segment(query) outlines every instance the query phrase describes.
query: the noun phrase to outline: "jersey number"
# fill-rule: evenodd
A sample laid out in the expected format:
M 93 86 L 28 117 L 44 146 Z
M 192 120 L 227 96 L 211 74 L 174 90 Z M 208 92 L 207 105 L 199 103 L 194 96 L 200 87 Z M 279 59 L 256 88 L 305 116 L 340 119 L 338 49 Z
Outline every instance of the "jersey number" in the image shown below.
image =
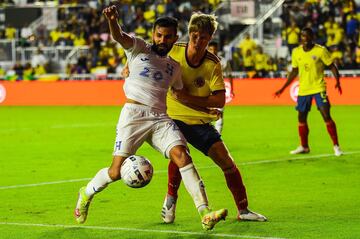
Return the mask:
M 162 75 L 161 71 L 157 71 L 152 74 L 150 71 L 151 70 L 147 67 L 144 67 L 143 71 L 141 71 L 140 75 L 144 77 L 150 78 L 151 76 L 155 81 L 159 81 L 163 79 L 163 75 Z

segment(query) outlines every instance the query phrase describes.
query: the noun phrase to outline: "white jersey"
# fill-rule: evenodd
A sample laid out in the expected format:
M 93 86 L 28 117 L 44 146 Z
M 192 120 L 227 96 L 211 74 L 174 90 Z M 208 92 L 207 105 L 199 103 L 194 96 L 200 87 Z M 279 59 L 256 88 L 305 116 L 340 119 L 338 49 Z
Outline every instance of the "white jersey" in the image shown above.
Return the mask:
M 179 63 L 168 56 L 160 56 L 151 50 L 151 45 L 147 43 L 142 39 L 133 37 L 134 46 L 125 50 L 127 58 L 130 73 L 128 77 L 125 79 L 124 90 L 126 97 L 162 112 L 166 112 L 166 96 L 170 85 L 176 89 L 181 89 L 183 86 L 181 76 L 181 69 Z

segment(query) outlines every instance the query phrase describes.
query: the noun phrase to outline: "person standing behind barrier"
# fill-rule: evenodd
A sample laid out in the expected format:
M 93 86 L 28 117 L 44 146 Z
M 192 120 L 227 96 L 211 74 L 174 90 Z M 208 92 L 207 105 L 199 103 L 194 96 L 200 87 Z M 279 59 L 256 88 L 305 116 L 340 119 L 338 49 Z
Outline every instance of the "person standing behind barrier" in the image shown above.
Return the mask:
M 298 46 L 299 42 L 299 38 L 300 30 L 296 23 L 296 21 L 292 18 L 290 21 L 290 26 L 285 29 L 286 40 L 288 48 L 289 54 L 289 56 L 291 56 L 293 49 Z
M 243 40 L 239 42 L 238 48 L 240 48 L 241 52 L 241 56 L 244 57 L 247 53 L 249 49 L 252 55 L 253 55 L 255 50 L 256 50 L 257 45 L 253 39 L 251 38 L 249 33 L 246 33 Z
M 301 38 L 302 44 L 293 50 L 292 59 L 292 70 L 289 74 L 286 82 L 279 90 L 275 92 L 275 96 L 279 97 L 286 88 L 295 78 L 299 73 L 299 90 L 296 109 L 298 112 L 298 130 L 301 142 L 301 145 L 289 153 L 292 154 L 303 154 L 311 152 L 308 142 L 309 128 L 308 129 L 307 117 L 310 110 L 313 98 L 314 98 L 325 123 L 329 134 L 333 142 L 334 155 L 339 156 L 343 154 L 339 146 L 336 125 L 330 114 L 330 103 L 326 91 L 326 83 L 324 77 L 324 70 L 325 66 L 329 67 L 335 77 L 336 81 L 335 87 L 342 95 L 342 90 L 340 82 L 340 76 L 336 65 L 334 64 L 329 52 L 325 47 L 314 43 L 314 34 L 311 28 L 304 28 L 301 32 Z

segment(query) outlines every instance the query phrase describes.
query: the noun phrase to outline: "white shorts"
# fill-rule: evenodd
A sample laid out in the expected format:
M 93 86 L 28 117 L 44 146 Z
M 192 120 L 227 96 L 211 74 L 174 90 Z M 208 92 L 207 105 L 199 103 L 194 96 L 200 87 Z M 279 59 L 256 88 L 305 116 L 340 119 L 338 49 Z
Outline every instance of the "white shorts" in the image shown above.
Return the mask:
M 127 157 L 136 153 L 137 149 L 146 141 L 154 148 L 160 152 L 166 157 L 169 158 L 169 152 L 174 146 L 181 145 L 186 146 L 186 140 L 176 125 L 166 113 L 157 111 L 145 105 L 126 103 L 122 109 L 117 126 L 116 133 L 113 156 L 118 156 Z

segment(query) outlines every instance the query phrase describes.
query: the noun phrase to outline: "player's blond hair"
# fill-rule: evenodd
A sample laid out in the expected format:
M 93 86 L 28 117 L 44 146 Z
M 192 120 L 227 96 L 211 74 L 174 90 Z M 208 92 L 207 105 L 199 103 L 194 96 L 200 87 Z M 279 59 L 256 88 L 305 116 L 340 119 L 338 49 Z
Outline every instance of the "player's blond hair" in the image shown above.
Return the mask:
M 215 15 L 201 13 L 199 12 L 195 13 L 193 13 L 189 22 L 188 31 L 189 33 L 197 31 L 202 32 L 207 32 L 212 36 L 216 30 L 218 25 L 217 18 Z

